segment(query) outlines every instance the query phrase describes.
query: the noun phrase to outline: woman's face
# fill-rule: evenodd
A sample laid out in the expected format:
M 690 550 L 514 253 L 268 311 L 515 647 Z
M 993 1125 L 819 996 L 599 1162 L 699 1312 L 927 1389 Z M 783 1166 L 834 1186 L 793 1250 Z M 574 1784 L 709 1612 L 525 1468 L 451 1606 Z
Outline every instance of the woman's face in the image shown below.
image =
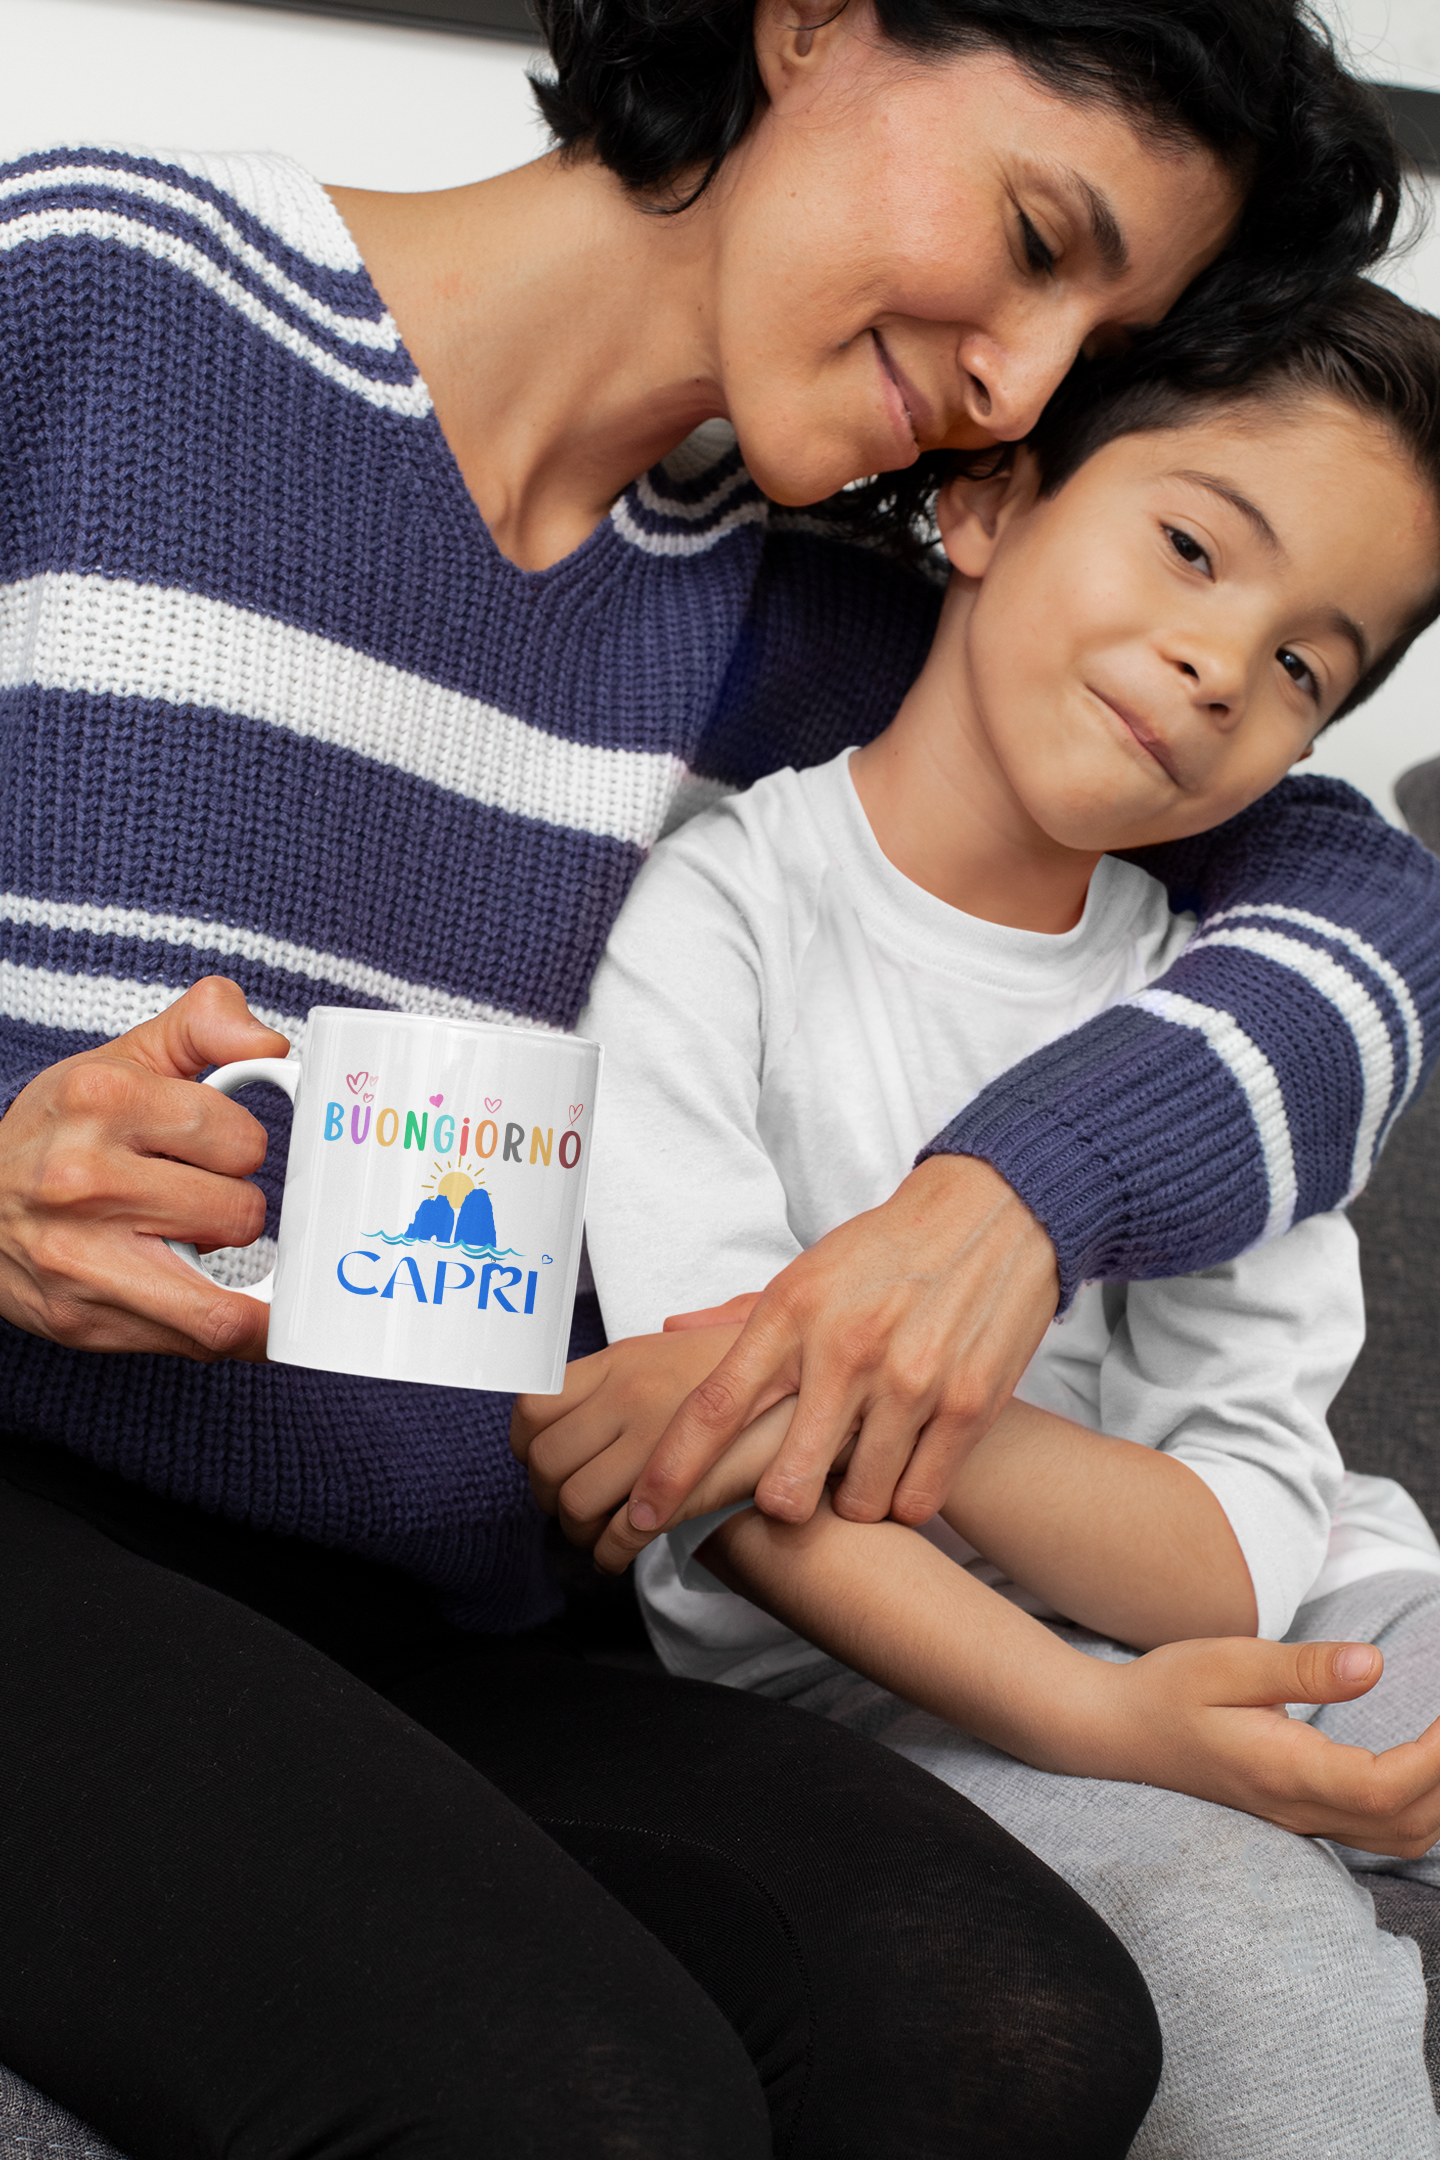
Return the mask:
M 1005 55 L 987 52 L 923 64 L 882 39 L 863 0 L 806 38 L 786 0 L 761 0 L 756 43 L 771 102 L 705 201 L 717 232 L 713 333 L 716 377 L 753 478 L 777 502 L 815 503 L 852 479 L 909 465 L 922 451 L 1024 436 L 1083 345 L 1103 330 L 1156 321 L 1222 246 L 1240 208 L 1240 190 L 1209 152 L 1154 143 L 1104 106 L 1072 103 L 1037 86 Z

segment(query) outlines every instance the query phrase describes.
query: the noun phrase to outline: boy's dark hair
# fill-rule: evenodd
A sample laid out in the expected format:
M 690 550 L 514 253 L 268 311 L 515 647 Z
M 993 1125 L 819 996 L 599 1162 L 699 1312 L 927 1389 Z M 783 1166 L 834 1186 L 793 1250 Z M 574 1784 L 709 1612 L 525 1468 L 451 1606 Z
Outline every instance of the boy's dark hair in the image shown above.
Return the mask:
M 1207 411 L 1259 406 L 1285 408 L 1321 395 L 1334 398 L 1382 424 L 1426 485 L 1440 526 L 1440 320 L 1368 280 L 1350 279 L 1273 346 L 1241 386 L 1216 388 L 1204 368 L 1178 355 L 1130 354 L 1075 367 L 1047 408 L 1028 443 L 1040 466 L 1042 492 L 1053 495 L 1095 453 L 1119 437 L 1180 427 Z M 1331 720 L 1339 719 L 1374 694 L 1421 631 L 1440 616 L 1440 561 L 1437 556 L 1435 584 L 1426 602 L 1358 682 Z
M 1390 242 L 1401 202 L 1401 168 L 1379 96 L 1347 74 L 1305 0 L 871 0 L 881 32 L 922 61 L 986 50 L 1006 52 L 1046 90 L 1119 109 L 1162 140 L 1195 140 L 1215 152 L 1242 180 L 1248 192 L 1239 226 L 1220 258 L 1196 279 L 1157 334 L 1178 350 L 1200 336 L 1214 381 L 1243 381 L 1279 330 L 1326 289 L 1377 261 Z M 754 0 L 531 0 L 553 57 L 554 76 L 534 84 L 541 111 L 562 148 L 596 155 L 650 209 L 673 212 L 694 201 L 747 132 L 764 99 L 754 48 Z M 846 492 L 825 508 L 838 527 L 903 542 L 934 474 L 923 465 Z M 848 2 L 828 0 L 831 15 Z

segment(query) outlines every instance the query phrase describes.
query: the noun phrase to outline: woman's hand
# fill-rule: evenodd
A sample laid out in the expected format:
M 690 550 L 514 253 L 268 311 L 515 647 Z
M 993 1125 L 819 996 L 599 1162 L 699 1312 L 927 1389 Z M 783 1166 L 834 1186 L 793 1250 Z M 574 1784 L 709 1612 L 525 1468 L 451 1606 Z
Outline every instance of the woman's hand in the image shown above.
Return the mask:
M 738 1319 L 684 1328 L 622 1340 L 568 1366 L 561 1395 L 520 1395 L 513 1410 L 510 1438 L 513 1451 L 527 1467 L 532 1491 L 544 1512 L 558 1517 L 567 1539 L 580 1546 L 594 1546 L 617 1511 L 622 1509 L 635 1481 L 677 1408 L 731 1347 L 739 1331 Z M 612 1557 L 608 1548 L 596 1560 L 621 1572 L 633 1553 Z
M 264 1358 L 269 1311 L 262 1303 L 211 1284 L 164 1248 L 161 1238 L 192 1242 L 202 1251 L 250 1243 L 264 1229 L 264 1196 L 247 1180 L 265 1160 L 266 1131 L 246 1109 L 193 1081 L 205 1067 L 234 1060 L 288 1055 L 287 1040 L 253 1018 L 237 985 L 213 976 L 194 985 L 163 1013 L 116 1040 L 47 1068 L 21 1092 L 0 1123 L 0 1315 L 30 1332 L 77 1349 L 171 1353 L 202 1360 Z
M 1108 1703 L 1102 1715 L 1070 1718 L 1061 1761 L 1049 1762 L 1026 1750 L 1037 1765 L 1164 1786 L 1251 1813 L 1301 1835 L 1327 1838 L 1364 1851 L 1415 1858 L 1440 1839 L 1440 1718 L 1417 1739 L 1378 1753 L 1329 1740 L 1309 1724 L 1286 1716 L 1285 1703 L 1352 1701 L 1372 1688 L 1383 1670 L 1382 1654 L 1373 1645 L 1337 1643 L 1284 1644 L 1239 1638 L 1167 1645 L 1123 1667 L 1087 1660 Z
M 621 1566 L 679 1515 L 694 1487 L 742 1430 L 781 1398 L 799 1397 L 789 1433 L 756 1492 L 757 1507 L 779 1521 L 808 1521 L 838 1453 L 858 1430 L 855 1452 L 833 1504 L 850 1521 L 923 1523 L 936 1512 L 957 1462 L 980 1439 L 1008 1399 L 1054 1314 L 1059 1291 L 1055 1255 L 1045 1230 L 995 1169 L 975 1158 L 935 1156 L 911 1173 L 889 1201 L 830 1232 L 783 1270 L 758 1298 L 740 1335 L 684 1403 L 638 1476 L 628 1509 L 606 1536 L 607 1553 Z

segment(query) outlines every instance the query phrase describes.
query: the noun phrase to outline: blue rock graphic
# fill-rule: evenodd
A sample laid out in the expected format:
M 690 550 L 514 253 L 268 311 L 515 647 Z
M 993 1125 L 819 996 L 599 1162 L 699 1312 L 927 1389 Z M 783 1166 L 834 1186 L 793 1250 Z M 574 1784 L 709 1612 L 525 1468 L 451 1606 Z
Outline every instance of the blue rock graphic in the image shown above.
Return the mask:
M 441 1193 L 422 1201 L 405 1235 L 418 1240 L 437 1240 L 444 1243 L 450 1243 L 454 1237 L 455 1215 L 449 1199 Z
M 472 1247 L 494 1247 L 496 1243 L 496 1232 L 491 1201 L 488 1191 L 476 1186 L 462 1203 L 454 1235 L 457 1242 Z

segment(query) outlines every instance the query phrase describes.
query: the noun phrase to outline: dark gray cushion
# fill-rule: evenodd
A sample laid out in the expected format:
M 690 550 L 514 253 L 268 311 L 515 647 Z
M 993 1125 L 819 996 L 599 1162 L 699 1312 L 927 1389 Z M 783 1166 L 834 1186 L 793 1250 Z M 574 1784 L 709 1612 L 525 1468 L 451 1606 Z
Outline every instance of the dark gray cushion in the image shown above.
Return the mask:
M 1332 1426 L 1346 1463 L 1354 1469 L 1394 1477 L 1405 1485 L 1440 1534 L 1440 1081 L 1434 1081 L 1399 1120 L 1369 1186 L 1350 1210 L 1359 1237 L 1367 1316 L 1367 1339 L 1356 1365 L 1333 1408 Z
M 1436 853 L 1440 855 L 1440 758 L 1434 758 L 1410 769 L 1395 784 L 1394 791 L 1397 803 L 1411 831 Z
M 1393 1934 L 1412 1937 L 1420 1950 L 1423 1972 L 1430 1999 L 1424 2038 L 1424 2057 L 1432 2088 L 1440 2107 L 1440 1997 L 1436 1993 L 1440 1975 L 1440 1891 L 1395 1876 L 1375 1875 L 1362 1878 L 1374 1897 L 1378 1925 Z

